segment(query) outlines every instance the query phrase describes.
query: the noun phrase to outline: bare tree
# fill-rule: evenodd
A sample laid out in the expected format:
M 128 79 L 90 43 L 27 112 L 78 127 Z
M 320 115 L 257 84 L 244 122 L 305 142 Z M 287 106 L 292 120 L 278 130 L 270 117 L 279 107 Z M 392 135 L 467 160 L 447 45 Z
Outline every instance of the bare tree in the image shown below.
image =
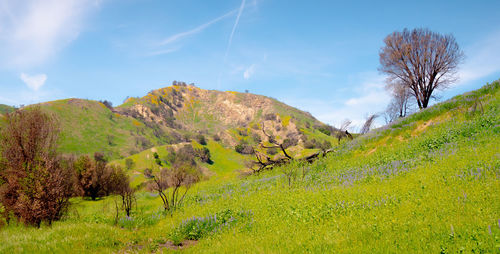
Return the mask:
M 373 114 L 369 116 L 368 115 L 367 119 L 363 125 L 360 131 L 360 134 L 365 134 L 369 132 L 372 126 L 374 121 L 378 116 L 377 114 Z
M 165 211 L 170 211 L 181 205 L 187 193 L 192 185 L 200 180 L 201 173 L 194 159 L 193 150 L 191 146 L 184 146 L 175 153 L 174 152 L 168 153 L 174 155 L 168 159 L 173 168 L 165 168 L 161 170 L 159 174 L 153 176 L 152 182 L 149 183 L 148 189 L 158 192 L 159 195 L 162 200 Z
M 321 155 L 324 156 L 329 153 L 334 151 L 332 148 L 328 149 L 324 146 L 321 151 L 300 159 L 296 159 L 289 154 L 286 149 L 297 144 L 299 140 L 293 135 L 285 139 L 281 142 L 277 140 L 273 134 L 269 132 L 269 130 L 266 131 L 265 123 L 263 121 L 261 124 L 263 133 L 267 138 L 268 145 L 261 141 L 258 146 L 258 147 L 262 149 L 266 149 L 275 150 L 279 149 L 283 156 L 276 158 L 271 158 L 267 153 L 259 151 L 259 149 L 253 149 L 253 153 L 255 156 L 255 160 L 245 162 L 246 166 L 251 169 L 253 173 L 257 173 L 265 169 L 271 169 L 277 166 L 283 165 L 291 162 L 292 161 L 304 161 L 311 162 Z
M 414 105 L 410 100 L 410 98 L 412 95 L 410 88 L 401 82 L 393 82 L 386 85 L 386 89 L 391 92 L 392 98 L 386 110 L 385 115 L 387 123 L 391 122 L 398 118 L 405 117 L 411 112 Z
M 352 121 L 348 119 L 345 119 L 341 124 L 340 128 L 337 130 L 336 135 L 337 138 L 339 143 L 342 138 L 348 138 L 352 140 L 353 138 L 353 136 L 347 130 L 352 123 Z
M 396 31 L 389 35 L 384 40 L 385 45 L 380 52 L 380 62 L 381 66 L 379 70 L 387 75 L 390 82 L 395 81 L 400 82 L 409 88 L 412 94 L 416 99 L 419 109 L 426 108 L 436 89 L 445 89 L 450 84 L 456 80 L 456 71 L 464 56 L 457 43 L 453 35 L 442 35 L 426 29 L 419 28 L 411 30 L 405 29 L 401 32 Z

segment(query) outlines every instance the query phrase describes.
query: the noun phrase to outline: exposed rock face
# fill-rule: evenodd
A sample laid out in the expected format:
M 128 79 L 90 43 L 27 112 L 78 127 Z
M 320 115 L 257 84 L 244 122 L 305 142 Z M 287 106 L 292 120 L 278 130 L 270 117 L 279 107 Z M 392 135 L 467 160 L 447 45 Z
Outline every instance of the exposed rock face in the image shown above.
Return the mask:
M 266 138 L 261 132 L 261 123 L 265 121 L 266 128 L 271 128 L 276 136 L 283 138 L 300 136 L 300 129 L 307 125 L 315 125 L 322 124 L 309 114 L 286 105 L 268 97 L 248 93 L 228 92 L 201 89 L 191 85 L 176 85 L 152 91 L 142 98 L 135 98 L 114 109 L 121 114 L 131 116 L 162 127 L 179 131 L 185 131 L 212 135 L 218 134 L 224 144 L 234 145 L 249 136 L 262 140 Z

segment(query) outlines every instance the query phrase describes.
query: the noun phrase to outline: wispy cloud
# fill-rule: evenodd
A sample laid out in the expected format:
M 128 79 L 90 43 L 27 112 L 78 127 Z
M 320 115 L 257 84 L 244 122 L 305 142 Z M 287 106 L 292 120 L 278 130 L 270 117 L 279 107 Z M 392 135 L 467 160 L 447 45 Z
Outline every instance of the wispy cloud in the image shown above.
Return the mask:
M 234 14 L 237 10 L 235 9 L 225 14 L 207 22 L 193 29 L 175 34 L 168 37 L 162 40 L 157 45 L 162 46 L 176 42 L 186 37 L 188 37 L 196 34 L 201 32 L 212 25 Z
M 375 72 L 367 72 L 355 75 L 352 82 L 355 85 L 351 86 L 349 93 L 353 96 L 338 100 L 329 100 L 300 98 L 292 99 L 284 99 L 285 102 L 289 104 L 310 112 L 321 121 L 339 127 L 342 121 L 347 118 L 352 120 L 352 124 L 351 131 L 357 131 L 361 127 L 365 120 L 367 115 L 382 112 L 386 107 L 390 99 L 389 95 L 385 90 L 385 81 L 384 77 Z M 377 124 L 381 124 L 380 119 Z
M 57 0 L 35 1 L 37 0 L 4 0 L 0 5 L 0 60 L 5 66 L 10 68 L 14 67 L 25 68 L 44 63 L 44 62 L 53 57 L 56 52 L 79 36 L 82 26 L 82 19 L 90 9 L 99 7 L 99 1 L 83 0 L 67 0 L 63 1 Z
M 226 50 L 224 58 L 224 62 L 226 62 L 227 57 L 231 46 L 234 35 L 235 32 L 239 22 L 239 20 L 244 9 L 245 5 L 245 0 L 242 0 L 236 19 L 231 32 Z
M 23 73 L 21 73 L 20 78 L 30 89 L 34 91 L 38 91 L 45 83 L 47 79 L 47 75 L 46 74 L 30 75 Z
M 458 72 L 460 79 L 457 85 L 465 84 L 500 71 L 500 47 L 499 43 L 500 39 L 500 30 L 495 33 L 491 34 L 487 37 L 464 49 L 466 57 L 464 64 Z
M 254 64 L 250 65 L 244 72 L 243 75 L 244 79 L 248 79 L 254 74 L 256 66 L 256 64 Z
M 167 54 L 177 51 L 182 47 L 175 47 L 173 48 L 172 48 L 160 50 L 153 51 L 146 54 L 146 56 L 155 56 Z

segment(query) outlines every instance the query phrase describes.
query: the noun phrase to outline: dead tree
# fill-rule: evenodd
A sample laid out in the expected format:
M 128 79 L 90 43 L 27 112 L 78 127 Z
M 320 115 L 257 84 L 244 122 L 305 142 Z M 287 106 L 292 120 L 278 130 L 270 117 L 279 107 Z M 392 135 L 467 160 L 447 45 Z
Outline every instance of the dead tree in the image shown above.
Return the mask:
M 193 184 L 199 181 L 200 176 L 200 172 L 187 163 L 183 163 L 179 165 L 174 164 L 172 169 L 165 168 L 161 170 L 159 175 L 153 177 L 153 182 L 149 188 L 152 190 L 157 192 L 162 200 L 165 211 L 171 211 L 180 206 L 182 203 L 188 191 Z M 184 188 L 184 192 L 180 191 L 182 186 Z
M 353 138 L 353 136 L 349 133 L 347 129 L 351 125 L 352 121 L 348 119 L 345 119 L 342 123 L 340 127 L 337 131 L 336 136 L 338 140 L 339 144 L 342 138 L 348 138 L 352 140 Z
M 261 142 L 258 146 L 264 149 L 274 149 L 279 148 L 285 157 L 274 159 L 262 152 L 257 149 L 253 149 L 253 153 L 255 156 L 255 161 L 251 161 L 248 166 L 252 169 L 253 173 L 257 173 L 266 169 L 270 170 L 277 166 L 280 166 L 291 162 L 292 161 L 300 161 L 312 162 L 320 156 L 324 157 L 326 154 L 335 151 L 332 149 L 328 149 L 320 151 L 304 158 L 298 159 L 293 157 L 286 151 L 287 145 L 283 142 L 279 142 L 275 139 L 273 135 L 267 133 L 265 129 L 265 125 L 262 121 L 262 130 L 264 134 L 268 139 L 268 142 L 272 145 L 265 145 Z
M 362 127 L 360 131 L 360 134 L 365 134 L 369 132 L 372 126 L 374 121 L 378 116 L 377 114 L 373 114 L 369 116 Z

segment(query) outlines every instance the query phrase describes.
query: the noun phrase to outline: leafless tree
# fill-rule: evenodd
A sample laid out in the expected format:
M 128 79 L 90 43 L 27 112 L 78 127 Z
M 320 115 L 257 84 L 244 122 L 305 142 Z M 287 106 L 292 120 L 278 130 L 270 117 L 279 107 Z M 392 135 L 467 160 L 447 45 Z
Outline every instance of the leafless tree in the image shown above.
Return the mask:
M 378 116 L 377 114 L 373 114 L 369 116 L 368 116 L 360 131 L 360 134 L 365 134 L 369 132 L 372 127 L 374 121 Z
M 252 161 L 247 161 L 246 164 L 253 172 L 253 173 L 257 173 L 265 169 L 272 169 L 273 167 L 283 165 L 291 162 L 292 161 L 298 161 L 298 159 L 294 158 L 287 152 L 287 148 L 294 145 L 298 142 L 295 137 L 291 136 L 281 142 L 277 140 L 274 135 L 269 132 L 269 130 L 266 130 L 265 124 L 263 121 L 261 124 L 263 133 L 267 138 L 267 145 L 263 142 L 259 143 L 258 147 L 262 149 L 279 149 L 283 156 L 276 158 L 272 158 L 266 153 L 260 151 L 260 149 L 253 149 L 253 153 L 256 159 Z M 311 162 L 321 155 L 324 156 L 329 153 L 333 151 L 333 149 L 322 149 L 322 151 L 313 154 L 304 158 L 299 159 L 303 161 Z
M 456 72 L 459 64 L 463 61 L 464 55 L 455 39 L 453 35 L 442 35 L 426 29 L 419 28 L 411 30 L 405 29 L 401 32 L 397 31 L 387 36 L 384 40 L 385 45 L 380 52 L 380 71 L 388 75 L 389 82 L 397 81 L 408 87 L 415 98 L 420 109 L 426 108 L 436 89 L 446 89 L 452 82 L 456 81 Z
M 158 192 L 159 195 L 162 200 L 165 211 L 171 211 L 181 205 L 187 193 L 192 185 L 200 180 L 200 176 L 201 174 L 196 164 L 192 164 L 191 161 L 180 159 L 183 155 L 178 153 L 176 159 L 172 164 L 172 168 L 165 168 L 160 171 L 160 173 L 154 176 L 148 187 L 150 190 Z M 181 192 L 183 188 L 185 192 Z
M 410 88 L 401 82 L 394 82 L 386 84 L 386 88 L 391 94 L 392 98 L 384 114 L 385 119 L 387 124 L 391 122 L 398 118 L 404 117 L 413 111 L 414 104 L 410 99 L 412 95 Z
M 337 130 L 336 135 L 337 138 L 339 143 L 342 138 L 348 138 L 352 140 L 353 138 L 353 136 L 347 130 L 352 123 L 352 121 L 348 119 L 345 119 L 341 124 L 340 128 Z

